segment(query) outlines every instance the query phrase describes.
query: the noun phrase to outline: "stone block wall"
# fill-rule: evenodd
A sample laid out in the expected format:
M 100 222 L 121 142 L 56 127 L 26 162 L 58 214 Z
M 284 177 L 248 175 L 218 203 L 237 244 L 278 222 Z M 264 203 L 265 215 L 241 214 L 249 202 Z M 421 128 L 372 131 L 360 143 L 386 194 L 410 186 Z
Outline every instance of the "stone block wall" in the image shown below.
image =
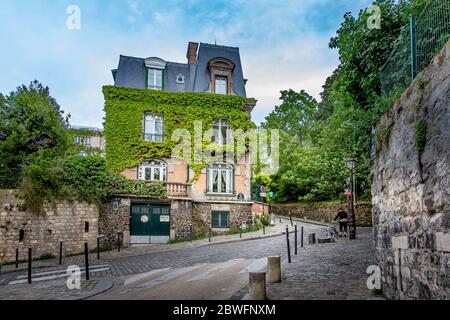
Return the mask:
M 318 221 L 329 222 L 333 220 L 341 207 L 348 211 L 348 205 L 344 204 L 343 205 L 335 204 L 310 204 L 292 203 L 290 204 L 271 204 L 271 213 L 278 215 L 287 215 L 291 213 L 293 217 Z M 372 205 L 367 202 L 358 202 L 355 207 L 355 214 L 356 224 L 360 226 L 368 226 L 372 225 Z
M 377 126 L 377 152 L 374 160 L 372 196 L 374 232 L 377 260 L 382 272 L 382 289 L 386 297 L 393 299 L 450 299 L 450 65 L 450 41 L 425 70 L 418 75 L 411 85 L 387 112 L 382 117 Z M 418 124 L 426 123 L 426 135 L 421 135 Z M 420 140 L 426 143 L 424 150 L 418 148 Z
M 98 234 L 99 213 L 97 205 L 84 203 L 61 201 L 57 201 L 53 204 L 48 203 L 44 204 L 44 214 L 38 215 L 21 209 L 22 200 L 17 197 L 17 190 L 0 190 L 0 259 L 1 263 L 14 261 L 17 247 L 19 251 L 19 260 L 27 260 L 28 248 L 32 248 L 33 258 L 51 255 L 59 256 L 59 241 L 63 241 L 63 255 L 69 255 L 83 252 L 84 242 L 88 242 L 90 248 L 95 248 Z M 90 223 L 87 231 L 86 223 Z

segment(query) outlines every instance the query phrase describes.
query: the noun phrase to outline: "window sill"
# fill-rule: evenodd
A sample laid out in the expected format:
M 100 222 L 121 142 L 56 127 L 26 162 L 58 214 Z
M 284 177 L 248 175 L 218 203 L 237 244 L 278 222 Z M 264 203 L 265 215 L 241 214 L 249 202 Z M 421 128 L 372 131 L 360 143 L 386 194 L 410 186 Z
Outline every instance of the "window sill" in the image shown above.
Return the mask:
M 234 193 L 216 193 L 206 192 L 205 194 L 208 196 L 217 196 L 221 197 L 219 196 L 226 197 L 234 197 L 237 195 Z

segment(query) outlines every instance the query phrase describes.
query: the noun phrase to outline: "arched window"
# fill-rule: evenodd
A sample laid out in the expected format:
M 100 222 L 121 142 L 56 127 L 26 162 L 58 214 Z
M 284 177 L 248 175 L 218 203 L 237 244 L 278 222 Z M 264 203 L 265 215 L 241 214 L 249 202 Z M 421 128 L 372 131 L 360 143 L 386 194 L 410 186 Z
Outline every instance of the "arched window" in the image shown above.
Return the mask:
M 234 168 L 232 165 L 224 163 L 217 163 L 207 166 L 207 193 L 231 194 L 234 193 Z
M 148 181 L 167 181 L 167 163 L 161 160 L 147 160 L 140 165 L 138 171 L 138 179 Z

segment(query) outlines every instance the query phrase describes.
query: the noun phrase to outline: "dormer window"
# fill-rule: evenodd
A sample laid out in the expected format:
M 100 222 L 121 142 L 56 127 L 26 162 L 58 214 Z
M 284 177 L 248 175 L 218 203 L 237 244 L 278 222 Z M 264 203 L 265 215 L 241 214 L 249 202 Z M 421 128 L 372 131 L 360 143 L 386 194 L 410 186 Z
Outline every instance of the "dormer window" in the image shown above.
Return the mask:
M 225 76 L 216 76 L 215 79 L 215 92 L 216 94 L 220 94 L 227 95 L 228 93 L 228 78 Z
M 232 95 L 236 93 L 233 90 L 232 76 L 235 68 L 235 64 L 230 60 L 223 58 L 218 57 L 213 59 L 209 61 L 208 66 L 210 73 L 211 80 L 210 87 L 210 91 L 217 94 Z
M 162 90 L 163 88 L 163 70 L 150 68 L 148 70 L 147 85 L 147 89 Z
M 164 90 L 164 71 L 167 65 L 165 61 L 156 57 L 152 57 L 145 59 L 146 75 L 146 86 L 148 89 L 159 90 Z

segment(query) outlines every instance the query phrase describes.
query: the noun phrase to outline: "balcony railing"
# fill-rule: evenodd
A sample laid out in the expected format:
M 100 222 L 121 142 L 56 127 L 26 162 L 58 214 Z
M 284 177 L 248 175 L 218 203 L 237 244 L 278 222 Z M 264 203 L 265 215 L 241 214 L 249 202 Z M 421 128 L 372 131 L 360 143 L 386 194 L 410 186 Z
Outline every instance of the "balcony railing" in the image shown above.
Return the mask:
M 164 138 L 164 135 L 162 134 L 143 134 L 143 139 L 148 142 L 163 142 Z
M 172 197 L 189 197 L 190 192 L 191 184 L 180 183 L 164 182 L 166 186 L 167 196 Z

